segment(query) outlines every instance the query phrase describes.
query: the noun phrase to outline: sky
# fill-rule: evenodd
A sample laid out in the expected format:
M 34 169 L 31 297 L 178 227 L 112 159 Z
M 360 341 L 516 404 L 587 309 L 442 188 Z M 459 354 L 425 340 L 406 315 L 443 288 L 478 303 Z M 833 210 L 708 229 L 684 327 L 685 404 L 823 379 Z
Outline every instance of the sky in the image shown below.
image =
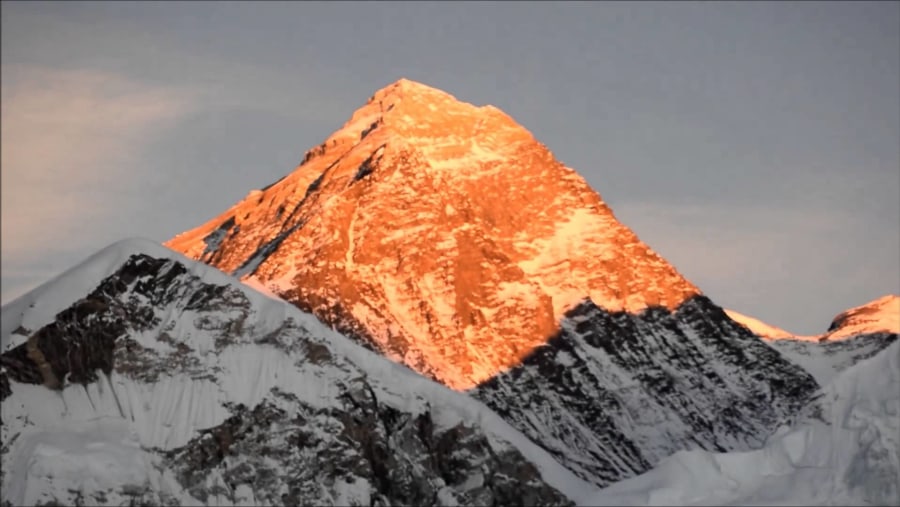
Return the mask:
M 378 89 L 403 77 L 437 87 L 468 103 L 496 105 L 526 127 L 564 163 L 578 171 L 635 233 L 720 305 L 799 334 L 823 333 L 836 313 L 900 289 L 900 2 L 125 2 L 4 2 L 0 35 L 2 97 L 0 285 L 4 304 L 121 238 L 140 236 L 162 242 L 219 214 L 241 198 L 292 171 L 308 149 L 322 142 Z

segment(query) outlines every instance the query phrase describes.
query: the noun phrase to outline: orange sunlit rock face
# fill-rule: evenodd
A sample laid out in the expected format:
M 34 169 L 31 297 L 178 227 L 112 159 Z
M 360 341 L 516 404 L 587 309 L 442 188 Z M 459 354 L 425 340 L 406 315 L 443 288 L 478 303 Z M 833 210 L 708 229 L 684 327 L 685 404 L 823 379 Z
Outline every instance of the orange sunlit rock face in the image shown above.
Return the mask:
M 456 389 L 466 389 L 512 366 L 557 331 L 557 323 L 567 309 L 588 297 L 605 309 L 638 312 L 655 304 L 673 309 L 699 291 L 625 227 L 579 174 L 557 162 L 550 151 L 507 115 L 492 106 L 477 107 L 419 83 L 401 80 L 377 92 L 342 128 L 310 152 L 294 172 L 262 191 L 255 191 L 220 216 L 169 241 L 166 246 L 245 278 L 252 277 L 274 292 L 341 329 L 353 329 L 389 356 Z

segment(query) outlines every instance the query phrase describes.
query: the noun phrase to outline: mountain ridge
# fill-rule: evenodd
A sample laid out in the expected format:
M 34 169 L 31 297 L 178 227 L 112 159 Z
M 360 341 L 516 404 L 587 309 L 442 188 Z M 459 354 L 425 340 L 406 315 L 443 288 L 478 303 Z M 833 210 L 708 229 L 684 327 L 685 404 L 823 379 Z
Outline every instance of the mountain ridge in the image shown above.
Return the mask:
M 900 296 L 889 294 L 841 312 L 835 316 L 827 330 L 821 334 L 808 336 L 794 335 L 786 331 L 730 310 L 725 310 L 730 318 L 761 338 L 791 361 L 801 366 L 815 377 L 820 385 L 827 385 L 842 372 L 854 364 L 873 357 L 900 337 Z
M 3 505 L 25 503 L 282 504 L 565 505 L 594 503 L 601 488 L 644 474 L 675 456 L 727 453 L 729 460 L 757 450 L 824 400 L 822 386 L 860 360 L 878 355 L 898 339 L 894 332 L 821 343 L 764 339 L 733 319 L 618 220 L 597 192 L 510 117 L 493 106 L 475 107 L 427 85 L 403 79 L 378 91 L 290 174 L 248 195 L 224 213 L 160 246 L 139 239 L 118 242 L 1 309 L 0 382 Z M 871 326 L 871 313 L 859 306 L 840 315 L 834 330 Z
M 380 90 L 290 174 L 263 191 L 256 191 L 218 217 L 167 242 L 167 246 L 240 277 L 252 277 L 277 294 L 351 335 L 360 335 L 388 355 L 462 390 L 509 366 L 557 330 L 562 315 L 587 297 L 610 311 L 625 309 L 636 312 L 653 305 L 671 308 L 700 291 L 621 223 L 593 189 L 574 171 L 555 160 L 549 150 L 499 109 L 473 106 L 424 85 L 401 81 Z M 461 343 L 477 344 L 467 350 Z
M 85 298 L 75 297 L 75 295 L 86 290 L 85 288 L 91 289 L 96 285 L 100 287 L 104 286 L 111 287 L 123 287 L 122 282 L 115 280 L 112 281 L 108 280 L 110 273 L 115 273 L 122 268 L 117 268 L 118 265 L 126 266 L 133 261 L 134 256 L 146 256 L 150 253 L 150 259 L 154 256 L 160 260 L 154 261 L 156 266 L 159 266 L 160 271 L 155 276 L 160 280 L 164 281 L 162 285 L 152 284 L 149 285 L 141 281 L 140 276 L 132 281 L 123 280 L 127 286 L 134 287 L 127 290 L 134 290 L 151 291 L 145 293 L 152 299 L 143 304 L 152 304 L 157 305 L 160 303 L 154 303 L 152 298 L 157 297 L 151 294 L 184 294 L 176 297 L 181 298 L 181 305 L 188 305 L 184 308 L 191 307 L 196 307 L 197 303 L 204 304 L 213 304 L 210 308 L 218 312 L 225 310 L 230 306 L 223 308 L 215 301 L 229 301 L 240 302 L 232 297 L 227 297 L 223 300 L 214 298 L 210 301 L 209 296 L 204 296 L 198 299 L 196 294 L 201 293 L 214 294 L 221 291 L 215 290 L 211 291 L 207 289 L 200 290 L 195 292 L 188 292 L 182 293 L 177 290 L 173 291 L 173 287 L 178 287 L 177 276 L 174 280 L 167 272 L 171 272 L 171 268 L 166 268 L 166 266 L 171 266 L 175 267 L 180 264 L 189 266 L 189 272 L 200 274 L 200 278 L 206 280 L 204 283 L 214 282 L 232 286 L 232 289 L 238 288 L 239 292 L 247 296 L 252 296 L 253 305 L 257 305 L 261 302 L 267 302 L 262 305 L 278 306 L 283 309 L 282 312 L 298 312 L 283 301 L 271 297 L 254 291 L 248 287 L 228 275 L 201 263 L 194 263 L 174 252 L 170 251 L 164 247 L 146 240 L 125 240 L 112 245 L 102 250 L 74 268 L 67 271 L 66 275 L 52 281 L 37 289 L 32 293 L 26 294 L 21 301 L 15 301 L 11 304 L 3 307 L 4 319 L 4 323 L 14 323 L 17 328 L 21 328 L 23 323 L 29 323 L 30 326 L 41 328 L 50 323 L 47 318 L 56 319 L 57 322 L 69 322 L 70 317 L 66 317 L 66 312 L 58 312 L 54 305 L 60 300 L 52 301 L 48 305 L 43 304 L 44 299 L 41 296 L 48 294 L 54 294 L 58 296 L 64 294 L 76 304 L 71 308 L 79 308 L 85 305 L 81 302 L 86 301 Z M 145 468 L 127 468 L 129 474 L 151 474 L 154 479 L 150 482 L 161 481 L 169 485 L 164 487 L 161 484 L 157 486 L 142 486 L 133 491 L 143 491 L 141 498 L 151 498 L 146 496 L 155 491 L 163 496 L 157 498 L 154 502 L 159 502 L 164 500 L 168 502 L 174 501 L 180 498 L 182 503 L 191 499 L 190 502 L 197 502 L 199 498 L 201 503 L 214 502 L 222 502 L 228 500 L 220 496 L 213 494 L 214 489 L 210 490 L 205 487 L 196 488 L 189 492 L 185 488 L 188 483 L 187 475 L 181 478 L 173 477 L 164 475 L 157 477 L 153 471 L 156 467 L 162 465 L 154 465 L 154 463 L 159 463 L 160 459 L 169 461 L 164 461 L 170 466 L 184 467 L 184 463 L 188 463 L 191 461 L 183 461 L 198 459 L 198 452 L 204 452 L 208 453 L 213 451 L 201 451 L 198 449 L 208 449 L 216 440 L 211 441 L 202 435 L 211 435 L 214 433 L 204 433 L 203 425 L 199 426 L 188 426 L 186 427 L 181 424 L 175 424 L 174 428 L 179 428 L 182 435 L 175 441 L 161 440 L 163 433 L 161 430 L 168 425 L 144 425 L 144 429 L 138 431 L 139 434 L 148 436 L 142 437 L 124 437 L 125 449 L 131 448 L 131 446 L 139 445 L 138 441 L 128 440 L 135 438 L 146 439 L 144 446 L 157 442 L 150 449 L 152 450 L 162 443 L 161 449 L 170 449 L 161 454 L 148 454 L 144 459 L 150 461 L 145 461 L 146 465 L 141 466 Z M 140 398 L 132 399 L 136 393 L 134 388 L 128 388 L 124 392 L 131 392 L 128 396 L 121 398 L 123 391 L 121 389 L 123 379 L 116 380 L 116 375 L 128 374 L 126 372 L 117 374 L 114 370 L 111 377 L 109 375 L 105 381 L 103 376 L 99 376 L 96 381 L 90 381 L 86 386 L 87 390 L 85 394 L 79 394 L 71 390 L 76 387 L 78 382 L 84 382 L 73 375 L 61 374 L 58 378 L 65 379 L 70 379 L 74 384 L 64 381 L 62 388 L 63 392 L 71 393 L 64 395 L 65 402 L 68 407 L 67 411 L 72 409 L 81 405 L 88 407 L 98 407 L 89 410 L 96 410 L 100 407 L 104 407 L 101 413 L 107 414 L 102 417 L 111 417 L 115 418 L 116 414 L 122 414 L 123 408 L 127 410 L 134 410 L 135 404 L 139 402 Z M 244 395 L 239 395 L 238 399 L 250 401 L 254 399 L 257 403 L 251 402 L 249 407 L 243 408 L 237 406 L 225 404 L 215 412 L 213 412 L 203 418 L 207 420 L 206 427 L 210 426 L 213 422 L 230 414 L 229 418 L 219 426 L 214 426 L 214 428 L 224 428 L 220 431 L 241 432 L 240 435 L 248 431 L 252 432 L 252 426 L 247 426 L 247 424 L 269 424 L 264 421 L 272 421 L 279 420 L 280 415 L 278 404 L 273 405 L 271 400 L 276 398 L 270 398 L 265 396 L 266 391 L 264 387 L 262 390 L 253 390 L 260 394 L 252 395 L 249 399 Z M 35 415 L 34 411 L 35 407 L 34 403 L 46 403 L 46 401 L 38 401 L 44 399 L 34 388 L 30 388 L 26 389 L 27 385 L 19 383 L 20 378 L 12 382 L 6 380 L 5 385 L 12 385 L 10 392 L 19 392 L 25 389 L 24 395 L 35 399 L 23 405 L 24 413 L 19 409 L 11 410 L 7 400 L 16 401 L 15 397 L 9 399 L 9 394 L 3 394 L 4 402 L 5 402 L 3 427 L 4 431 L 4 444 L 9 443 L 11 439 L 9 415 L 15 418 L 27 417 L 27 414 Z M 36 434 L 29 437 L 31 440 L 24 440 L 22 444 L 18 447 L 9 446 L 3 449 L 9 459 L 13 459 L 15 463 L 20 464 L 19 460 L 22 452 L 26 452 L 21 445 L 34 445 L 30 442 L 36 438 L 44 439 L 47 438 L 55 438 L 60 443 L 51 445 L 64 445 L 68 447 L 60 448 L 60 452 L 70 452 L 77 453 L 86 452 L 70 446 L 70 444 L 62 444 L 70 440 L 59 440 L 62 436 L 57 433 L 52 433 L 61 430 L 53 429 L 53 427 L 43 426 L 44 433 Z M 592 498 L 603 498 L 591 495 L 600 495 L 597 491 L 585 483 L 573 482 L 574 478 L 566 479 L 559 478 L 555 479 L 550 478 L 551 483 L 563 485 L 568 484 L 562 487 L 568 497 L 580 503 L 593 503 Z M 4 380 L 9 372 L 10 363 L 6 360 L 11 349 L 20 348 L 25 345 L 23 338 L 22 334 L 17 341 L 4 333 L 2 338 L 4 357 L 3 372 Z M 238 495 L 238 490 L 235 490 L 235 502 L 238 502 L 237 498 L 244 498 L 243 503 L 247 503 L 263 501 L 268 493 L 251 488 L 242 486 L 240 490 L 240 495 Z M 90 430 L 81 422 L 73 421 L 65 432 L 74 431 L 90 441 L 98 442 L 106 442 L 98 436 L 94 433 L 83 433 Z M 476 393 L 473 397 L 477 399 L 482 399 L 488 407 L 494 410 L 500 410 L 499 413 L 503 414 L 504 406 L 497 406 L 495 398 L 492 400 L 491 390 L 489 389 L 482 393 Z M 422 390 L 413 386 L 428 382 L 427 380 L 414 374 L 409 372 L 410 377 L 403 384 L 413 384 L 404 388 L 411 392 L 415 391 L 418 397 L 422 395 Z M 351 343 L 347 340 L 341 337 L 342 343 L 347 343 L 342 348 L 350 347 L 341 352 L 354 351 L 350 357 L 373 357 L 372 353 L 366 352 L 361 348 Z M 570 332 L 584 333 L 583 324 L 593 321 L 593 318 L 584 319 L 584 317 L 578 317 L 570 316 Z M 557 467 L 562 464 L 567 468 L 571 469 L 574 462 L 568 462 L 558 454 L 551 452 L 552 460 L 557 464 L 549 465 L 542 465 L 541 470 L 547 470 L 546 466 Z M 606 331 L 612 333 L 608 337 L 620 340 L 626 340 L 619 345 L 611 345 L 613 348 L 606 350 L 611 351 L 621 349 L 623 344 L 628 343 L 627 334 L 623 335 L 621 331 Z M 636 468 L 625 476 L 634 476 L 634 472 L 635 474 L 647 469 L 659 459 L 669 454 L 670 451 L 664 451 L 649 462 L 645 464 L 642 468 Z M 152 306 L 148 308 L 155 312 L 164 311 L 161 315 L 168 314 L 172 318 L 178 318 L 180 322 L 190 322 L 190 320 L 185 321 L 184 317 L 179 317 L 177 312 L 173 313 L 172 310 L 164 310 L 165 307 Z M 120 423 L 115 422 L 115 420 L 109 420 L 110 424 L 108 431 L 115 435 L 121 434 L 122 428 Z M 194 470 L 194 477 L 212 477 L 203 474 L 211 473 L 194 469 L 199 465 L 192 465 L 183 471 L 178 473 L 187 473 L 187 470 Z M 150 371 L 138 369 L 139 370 L 122 370 L 125 371 L 133 371 L 143 376 L 137 379 L 144 378 L 144 382 L 148 382 L 160 374 L 151 373 L 151 377 L 142 377 Z M 15 494 L 14 498 L 27 499 L 25 498 L 36 498 L 32 496 L 26 496 L 34 494 L 18 489 L 12 489 Z M 610 316 L 611 320 L 610 323 L 601 325 L 596 329 L 604 329 L 609 330 L 612 323 L 618 321 L 620 326 L 624 323 L 620 317 Z M 640 334 L 646 342 L 648 337 L 655 333 L 660 333 L 659 329 L 654 331 L 655 327 L 645 328 Z M 571 364 L 571 359 L 559 364 L 564 367 L 564 371 L 576 371 L 582 367 Z M 525 434 L 517 437 L 519 442 L 518 446 L 527 445 L 524 443 L 530 439 L 532 442 L 536 440 L 534 435 Z M 134 367 L 125 365 L 135 364 L 132 356 L 122 353 L 121 359 L 126 359 L 121 363 L 123 367 L 130 368 Z M 219 317 L 219 321 L 222 325 L 221 329 L 228 329 L 232 327 L 227 324 L 231 319 L 238 318 L 243 322 L 247 321 L 237 315 L 234 315 L 223 321 Z M 282 390 L 287 384 L 281 382 L 275 384 L 271 391 L 269 396 L 273 396 L 278 397 L 280 391 L 275 387 L 281 386 Z M 356 498 L 354 502 L 363 497 L 334 496 L 331 501 L 337 501 L 343 498 L 345 502 Z M 185 442 L 191 427 L 195 428 L 195 432 L 199 431 L 199 436 Z M 646 325 L 655 326 L 658 317 L 647 316 L 648 318 Z M 206 321 L 206 319 L 195 320 L 193 325 L 200 325 L 205 326 L 201 329 L 216 329 L 216 327 L 209 328 L 207 324 L 197 324 Z M 600 385 L 607 386 L 617 385 L 618 381 L 612 379 L 608 379 Z M 475 417 L 471 414 L 464 416 L 464 420 L 472 420 L 481 421 L 484 416 Z M 605 484 L 611 482 L 616 482 L 621 476 L 617 475 L 613 475 L 601 484 Z M 317 333 L 329 333 L 321 324 L 316 323 L 304 325 L 319 325 Z M 625 441 L 622 441 L 617 444 L 617 453 L 629 439 L 636 438 L 633 436 L 628 436 Z M 552 435 L 557 434 L 557 430 L 549 430 L 549 428 L 544 428 L 547 432 L 542 436 L 545 438 Z M 183 333 L 191 328 L 180 324 L 173 329 L 180 329 L 179 333 Z M 532 397 L 531 401 L 523 400 L 534 408 L 535 403 L 544 403 Z M 181 340 L 190 340 L 190 335 L 184 335 L 180 340 L 176 334 L 174 344 Z M 243 314 L 246 310 L 241 310 L 244 304 L 239 304 L 232 307 L 238 309 L 239 313 Z M 161 328 L 171 329 L 171 327 L 160 322 L 159 324 L 151 324 Z M 21 316 L 24 307 L 24 311 L 26 319 L 17 319 L 10 316 Z M 642 452 L 646 452 L 647 448 L 645 443 L 637 448 Z M 273 363 L 263 368 L 274 368 L 280 372 L 281 367 L 276 367 Z M 110 398 L 108 394 L 104 395 L 104 392 L 109 393 L 114 393 L 118 390 L 120 394 Z M 261 329 L 255 334 L 258 336 L 268 333 L 265 329 Z M 35 480 L 45 481 L 47 479 L 37 479 L 38 475 L 33 479 L 29 479 L 29 484 L 33 484 Z M 327 340 L 332 344 L 339 336 L 335 335 Z M 501 381 L 499 385 L 514 386 L 518 384 L 510 384 L 505 381 Z M 228 349 L 222 349 L 224 351 L 216 354 L 226 358 L 229 354 L 222 354 Z M 553 385 L 560 385 L 557 380 L 552 380 L 552 377 L 548 377 Z M 333 494 L 338 495 L 343 495 L 348 493 L 335 490 Z M 331 399 L 336 397 L 334 394 L 330 395 L 326 394 L 324 399 Z M 587 309 L 588 312 L 602 311 L 594 306 L 593 309 Z M 12 425 L 12 435 L 18 434 L 15 430 L 16 425 Z M 687 372 L 692 368 L 679 368 L 682 371 Z M 236 386 L 234 378 L 229 383 L 229 385 Z M 163 341 L 163 332 L 156 340 Z M 178 447 L 182 441 L 188 447 Z M 52 490 L 57 491 L 56 495 L 64 495 L 60 490 Z M 634 428 L 627 428 L 620 426 L 628 431 L 634 431 Z M 109 498 L 128 498 L 127 494 L 125 497 L 115 496 Z M 225 381 L 226 377 L 221 376 L 219 382 Z M 38 461 L 46 466 L 49 466 L 46 461 Z M 532 390 L 537 393 L 544 391 L 543 389 Z M 723 334 L 726 336 L 733 334 L 729 331 Z M 87 336 L 89 334 L 79 333 L 75 335 Z M 794 398 L 798 402 L 805 397 Z M 570 344 L 566 350 L 573 351 Z M 379 358 L 382 363 L 389 364 L 383 359 Z M 284 317 L 279 317 L 275 320 L 282 321 Z M 503 419 L 509 419 L 510 414 L 507 414 Z M 89 480 L 90 475 L 88 475 L 82 480 Z M 584 472 L 575 474 L 578 476 L 583 476 Z M 93 321 L 88 317 L 85 323 Z M 143 318 L 135 322 L 145 321 L 147 319 Z M 541 363 L 534 363 L 542 369 Z M 46 387 L 34 386 L 40 389 L 46 389 Z M 168 392 L 172 388 L 167 388 L 162 390 Z M 543 446 L 536 446 L 532 449 L 539 447 L 547 447 L 545 443 Z M 48 360 L 53 361 L 52 357 L 48 355 Z M 656 310 L 666 312 L 665 308 Z M 9 466 L 4 466 L 4 468 L 13 469 L 18 467 L 9 468 Z M 250 448 L 246 448 L 244 452 L 249 452 Z M 203 501 L 204 495 L 212 495 L 207 497 Z M 138 338 L 138 340 L 145 340 L 148 338 Z M 164 373 L 161 375 L 171 375 L 171 373 Z M 300 407 L 300 410 L 311 410 Z M 84 409 L 78 409 L 77 412 L 82 412 Z M 125 271 L 133 271 L 132 267 Z M 420 379 L 413 382 L 409 382 L 414 379 Z M 95 491 L 89 488 L 85 491 Z M 409 402 L 403 401 L 404 406 Z M 770 362 L 770 360 L 766 360 L 762 363 Z M 236 364 L 232 362 L 222 364 Z M 502 391 L 493 391 L 496 393 L 501 393 Z M 789 410 L 785 414 L 795 411 Z M 150 419 L 148 423 L 153 421 L 156 419 Z M 284 424 L 280 423 L 272 422 L 272 424 Z M 59 468 L 60 472 L 66 468 Z M 63 498 L 63 496 L 59 496 L 55 499 Z M 115 312 L 110 315 L 119 315 Z M 588 338 L 588 341 L 597 340 Z M 241 360 L 242 363 L 246 363 L 246 360 Z M 616 397 L 621 397 L 621 394 L 617 394 Z M 180 461 L 171 461 L 173 458 Z M 445 492 L 444 495 L 449 495 L 449 492 Z M 146 337 L 153 336 L 155 332 Z M 333 345 L 328 345 L 333 350 Z M 142 285 L 145 289 L 139 289 Z M 139 302 L 144 298 L 138 298 Z M 125 339 L 130 343 L 131 339 Z M 337 389 L 340 390 L 340 386 L 340 382 Z M 504 426 L 509 422 L 503 422 Z M 552 482 L 560 480 L 564 482 Z M 310 494 L 308 491 L 302 494 Z M 160 380 L 165 377 L 159 376 Z M 190 341 L 185 341 L 184 343 L 190 343 Z M 47 317 L 52 314 L 54 317 Z M 391 374 L 392 378 L 396 373 Z M 658 401 L 664 398 L 657 398 Z M 519 426 L 516 423 L 512 426 Z M 764 436 L 765 432 L 759 435 Z M 183 463 L 177 466 L 176 463 Z M 201 495 L 200 498 L 194 495 Z M 98 293 L 95 289 L 93 293 Z M 272 313 L 269 311 L 262 313 Z M 266 325 L 271 327 L 271 323 Z M 764 346 L 761 350 L 766 350 Z M 538 409 L 538 413 L 543 412 Z M 673 436 L 669 434 L 669 439 Z M 656 411 L 661 410 L 657 407 Z M 242 439 L 247 437 L 240 436 Z M 545 456 L 544 460 L 549 459 Z M 133 300 L 131 297 L 127 300 Z M 702 313 L 707 310 L 701 310 Z M 632 317 L 626 317 L 628 320 Z M 234 392 L 240 392 L 239 389 Z M 46 442 L 40 445 L 46 445 Z M 47 390 L 48 393 L 53 391 Z M 174 260 L 175 264 L 171 264 Z M 89 296 L 86 300 L 90 300 Z M 96 319 L 92 320 L 96 323 Z M 751 335 L 747 335 L 747 339 Z M 610 368 L 608 366 L 603 369 Z M 153 384 L 145 384 L 149 386 Z M 89 387 L 93 385 L 97 387 Z M 628 398 L 620 398 L 624 400 Z M 130 405 L 131 409 L 127 409 Z M 212 419 L 208 418 L 212 415 Z M 53 437 L 50 435 L 58 435 Z M 622 458 L 614 458 L 617 460 Z M 732 402 L 725 402 L 729 404 Z M 158 401 L 161 402 L 162 398 Z
M 900 334 L 900 295 L 892 294 L 887 294 L 861 305 L 842 311 L 833 318 L 827 330 L 817 335 L 798 335 L 730 309 L 725 310 L 729 317 L 743 325 L 763 339 L 772 340 L 791 339 L 795 340 L 810 341 L 842 340 L 866 334 L 885 333 Z
M 401 83 L 379 90 L 319 147 L 311 149 L 295 172 L 249 196 L 216 218 L 166 244 L 266 289 L 378 352 L 446 385 L 477 397 L 583 479 L 602 486 L 642 472 L 665 456 L 680 449 L 747 450 L 756 446 L 819 387 L 812 376 L 738 325 L 618 219 L 595 190 L 522 127 L 495 108 L 479 108 L 424 85 Z
M 433 382 L 350 341 L 289 304 L 257 292 L 227 274 L 146 240 L 123 240 L 105 248 L 52 281 L 2 308 L 4 323 L 12 322 L 15 328 L 3 334 L 0 367 L 3 382 L 0 451 L 2 459 L 3 506 L 52 502 L 116 504 L 131 501 L 158 505 L 271 503 L 363 503 L 367 505 L 520 502 L 510 492 L 533 491 L 530 503 L 570 504 L 572 500 L 583 502 L 592 489 L 476 400 Z M 43 362 L 61 382 L 49 386 L 36 373 Z M 31 337 L 35 337 L 40 359 L 30 353 Z M 304 480 L 284 474 L 307 470 Z M 453 462 L 452 471 L 440 463 Z

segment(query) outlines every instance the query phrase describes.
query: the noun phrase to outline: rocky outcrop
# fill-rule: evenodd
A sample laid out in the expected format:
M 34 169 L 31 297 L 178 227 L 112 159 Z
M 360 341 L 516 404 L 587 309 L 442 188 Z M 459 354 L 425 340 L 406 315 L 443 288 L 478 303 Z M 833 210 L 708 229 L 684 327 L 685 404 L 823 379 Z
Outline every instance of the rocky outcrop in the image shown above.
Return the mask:
M 186 266 L 191 261 L 134 253 L 85 296 L 2 354 L 3 418 L 0 422 L 3 493 L 2 502 L 21 503 L 172 505 L 197 504 L 272 505 L 572 505 L 573 500 L 545 480 L 537 462 L 498 433 L 497 424 L 481 426 L 488 409 L 470 399 L 409 372 L 339 336 L 296 309 L 257 294 L 237 281 L 203 265 Z M 107 478 L 122 467 L 122 482 Z
M 166 456 L 177 476 L 193 497 L 206 503 L 223 493 L 236 504 L 291 505 L 305 504 L 342 505 L 571 505 L 571 501 L 543 483 L 538 471 L 513 449 L 496 452 L 481 433 L 461 423 L 449 428 L 438 428 L 429 412 L 411 414 L 380 404 L 371 386 L 359 378 L 337 397 L 338 405 L 327 409 L 315 409 L 287 393 L 275 391 L 275 401 L 266 401 L 250 409 L 241 405 L 229 407 L 233 415 L 220 425 L 204 431 L 185 446 L 167 452 Z M 252 498 L 241 496 L 244 491 L 254 491 Z
M 819 386 L 810 375 L 780 355 L 728 317 L 706 297 L 696 295 L 674 311 L 653 307 L 638 315 L 606 311 L 587 300 L 566 315 L 561 332 L 526 358 L 521 365 L 482 384 L 471 392 L 582 477 L 601 486 L 644 472 L 679 449 L 702 449 L 712 451 L 747 450 L 759 447 L 778 425 L 806 402 Z
M 0 355 L 0 361 L 9 379 L 24 383 L 42 384 L 52 389 L 59 389 L 67 382 L 89 383 L 96 380 L 98 371 L 109 374 L 113 366 L 113 354 L 116 339 L 124 335 L 126 329 L 124 317 L 115 316 L 101 294 L 93 294 L 59 314 L 56 320 L 29 337 L 25 343 Z
M 860 306 L 846 310 L 835 317 L 829 327 L 827 332 L 823 335 L 822 340 L 836 340 L 849 338 L 866 334 L 900 334 L 900 296 L 889 294 Z
M 197 290 L 197 276 L 188 276 L 184 265 L 168 260 L 138 254 L 133 256 L 86 297 L 56 315 L 54 320 L 29 337 L 26 342 L 1 354 L 0 361 L 8 378 L 21 383 L 42 384 L 52 389 L 61 389 L 69 383 L 87 384 L 96 381 L 98 372 L 108 375 L 113 371 L 152 380 L 161 372 L 185 371 L 189 365 L 185 358 L 190 347 L 183 343 L 172 343 L 173 352 L 160 356 L 155 350 L 137 344 L 129 335 L 146 331 L 159 324 L 161 318 L 158 311 L 187 296 L 185 310 L 203 309 L 210 314 L 225 306 L 241 309 L 241 302 L 228 298 L 240 298 L 240 292 L 226 286 L 201 285 Z M 172 338 L 164 331 L 156 335 L 156 340 L 163 343 Z M 197 321 L 201 324 L 217 317 L 207 316 Z M 226 339 L 230 329 L 223 329 L 220 339 Z M 196 373 L 202 373 L 194 360 Z

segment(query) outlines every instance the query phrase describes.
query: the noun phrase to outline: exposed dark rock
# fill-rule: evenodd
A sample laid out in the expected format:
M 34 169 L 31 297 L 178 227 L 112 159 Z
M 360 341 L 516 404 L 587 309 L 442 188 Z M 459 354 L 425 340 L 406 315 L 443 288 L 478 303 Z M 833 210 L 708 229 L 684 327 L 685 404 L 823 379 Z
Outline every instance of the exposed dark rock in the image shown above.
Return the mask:
M 639 315 L 602 310 L 588 300 L 568 313 L 559 333 L 527 357 L 523 364 L 480 385 L 471 393 L 581 476 L 602 486 L 648 470 L 662 458 L 682 449 L 700 448 L 712 451 L 741 450 L 759 447 L 781 421 L 802 406 L 819 386 L 811 376 L 736 323 L 704 296 L 695 296 L 672 313 L 663 308 L 651 308 Z
M 238 334 L 249 304 L 242 292 L 232 287 L 196 283 L 196 277 L 189 275 L 182 264 L 166 259 L 158 259 L 143 255 L 133 255 L 112 275 L 106 278 L 88 296 L 57 314 L 54 321 L 35 332 L 26 342 L 3 353 L 0 358 L 6 377 L 21 383 L 42 384 L 58 390 L 68 383 L 87 384 L 96 381 L 98 372 L 109 374 L 113 369 L 147 381 L 155 381 L 162 372 L 185 371 L 200 375 L 199 364 L 187 344 L 174 342 L 164 331 L 157 340 L 169 343 L 173 350 L 167 355 L 145 347 L 129 337 L 131 333 L 145 331 L 159 324 L 160 318 L 155 311 L 179 301 L 185 311 L 200 312 L 198 328 L 216 332 L 216 343 L 220 348 L 232 343 Z M 5 391 L 0 383 L 0 396 L 9 389 L 7 378 Z M 221 313 L 226 310 L 233 313 L 223 320 Z
M 206 430 L 186 445 L 165 454 L 180 481 L 195 498 L 205 502 L 214 492 L 207 487 L 205 477 L 217 469 L 232 491 L 240 484 L 253 484 L 256 501 L 267 504 L 321 504 L 347 502 L 339 495 L 343 484 L 368 484 L 370 489 L 365 498 L 356 499 L 370 505 L 441 505 L 450 496 L 463 505 L 573 505 L 570 501 L 543 482 L 537 470 L 511 447 L 496 452 L 485 437 L 470 427 L 460 424 L 445 430 L 438 429 L 427 412 L 416 415 L 402 412 L 378 402 L 371 387 L 362 379 L 356 379 L 339 396 L 340 408 L 316 409 L 283 393 L 274 393 L 280 401 L 266 401 L 251 409 L 241 405 L 231 406 L 232 416 L 220 425 Z M 287 489 L 278 497 L 274 492 Z
M 8 376 L 5 369 L 0 370 L 0 401 L 4 400 L 11 394 L 11 390 Z
M 1 354 L 0 395 L 15 396 L 16 382 L 40 384 L 59 389 L 72 382 L 88 383 L 112 371 L 149 386 L 177 373 L 221 383 L 222 370 L 205 362 L 189 337 L 196 332 L 212 338 L 215 354 L 233 346 L 274 347 L 290 357 L 298 368 L 309 368 L 313 375 L 329 371 L 326 386 L 338 390 L 334 401 L 314 406 L 291 393 L 274 388 L 252 407 L 225 404 L 232 415 L 217 425 L 200 432 L 184 446 L 173 450 L 145 449 L 173 471 L 186 491 L 201 502 L 217 502 L 222 495 L 239 504 L 236 488 L 244 484 L 258 504 L 296 504 L 437 505 L 455 502 L 465 505 L 572 505 L 564 495 L 546 484 L 538 472 L 516 449 L 506 442 L 489 440 L 482 428 L 463 422 L 437 424 L 430 409 L 406 409 L 378 401 L 376 390 L 359 368 L 334 351 L 329 342 L 314 337 L 307 324 L 288 317 L 272 332 L 256 332 L 249 301 L 238 286 L 221 286 L 203 282 L 177 262 L 135 254 L 82 300 L 57 314 L 54 321 L 36 331 L 26 342 Z M 41 502 L 103 504 L 122 498 L 134 505 L 175 505 L 179 500 L 147 484 L 124 484 L 113 490 L 80 489 L 43 495 Z M 16 435 L 4 434 L 2 453 L 5 464 Z

